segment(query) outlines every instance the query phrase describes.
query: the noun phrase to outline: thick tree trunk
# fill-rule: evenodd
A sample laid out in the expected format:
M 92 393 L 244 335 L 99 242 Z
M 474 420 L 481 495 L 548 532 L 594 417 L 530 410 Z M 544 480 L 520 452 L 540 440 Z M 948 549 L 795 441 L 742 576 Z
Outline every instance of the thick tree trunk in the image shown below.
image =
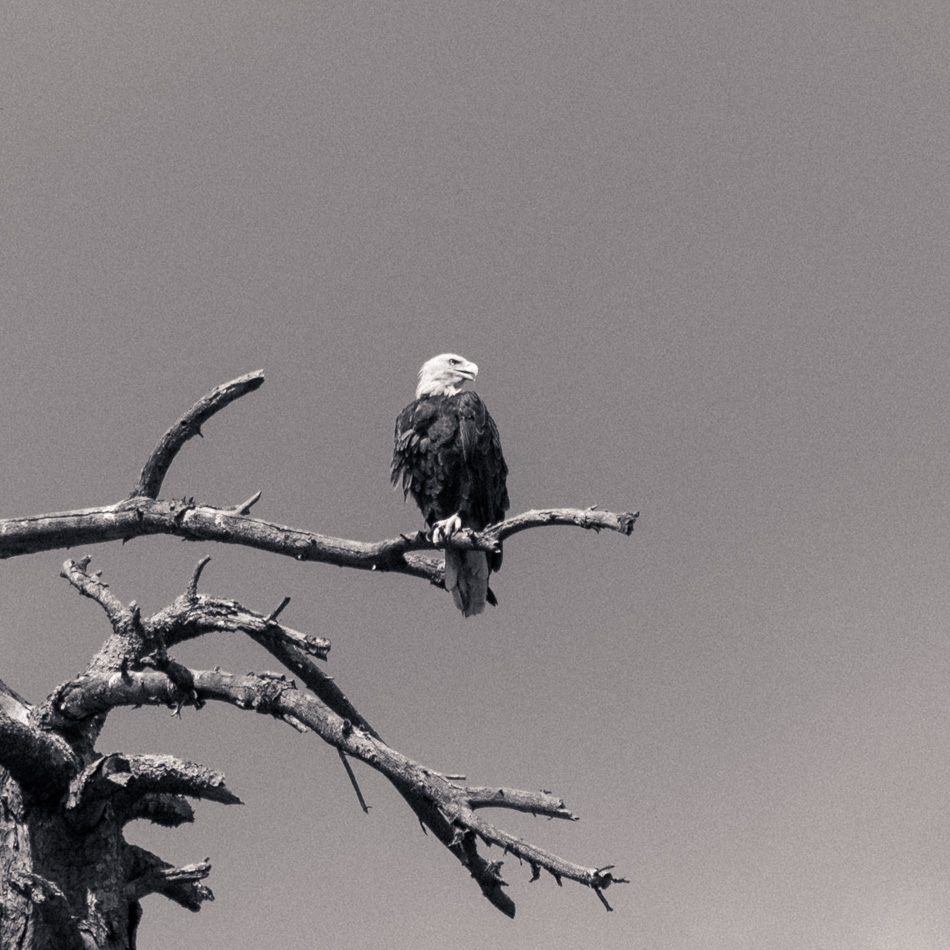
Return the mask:
M 3 772 L 0 796 L 0 946 L 5 950 L 134 950 L 135 930 L 141 912 L 137 901 L 129 899 L 132 851 L 123 840 L 120 825 L 109 805 L 90 826 L 67 817 L 64 800 L 43 801 L 24 793 L 18 782 Z

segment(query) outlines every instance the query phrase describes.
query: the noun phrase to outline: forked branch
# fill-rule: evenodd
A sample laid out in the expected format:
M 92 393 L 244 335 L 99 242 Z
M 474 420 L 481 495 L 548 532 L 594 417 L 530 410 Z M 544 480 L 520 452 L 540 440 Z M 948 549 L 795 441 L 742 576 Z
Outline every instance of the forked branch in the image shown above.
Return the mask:
M 479 853 L 478 844 L 494 845 L 529 865 L 536 876 L 545 869 L 560 883 L 565 877 L 591 887 L 606 905 L 602 891 L 619 880 L 606 870 L 576 865 L 500 829 L 475 812 L 488 808 L 509 809 L 557 819 L 576 820 L 562 800 L 550 794 L 500 787 L 469 786 L 417 763 L 386 744 L 325 673 L 316 667 L 316 658 L 326 659 L 329 643 L 321 638 L 309 637 L 277 623 L 273 616 L 254 613 L 234 602 L 207 597 L 197 592 L 197 578 L 207 561 L 201 561 L 185 591 L 171 606 L 139 622 L 147 638 L 165 648 L 212 631 L 241 632 L 255 639 L 303 680 L 306 689 L 282 674 L 260 673 L 240 676 L 219 670 L 185 670 L 163 653 L 156 659 L 135 654 L 118 661 L 110 651 L 111 669 L 99 654 L 84 674 L 59 688 L 43 710 L 47 722 L 79 729 L 121 706 L 165 705 L 175 709 L 215 701 L 268 715 L 303 731 L 313 732 L 348 757 L 357 759 L 384 775 L 398 790 L 419 818 L 470 872 L 487 898 L 504 913 L 514 915 L 514 904 L 505 892 L 500 861 L 489 861 Z M 95 821 L 103 802 L 110 800 L 119 812 L 134 810 L 145 796 L 181 794 L 229 803 L 237 801 L 217 773 L 169 757 L 112 755 L 101 757 L 76 776 L 71 785 L 68 807 L 79 823 Z M 63 573 L 81 590 L 105 586 L 98 575 L 88 575 L 88 561 L 66 563 Z M 115 599 L 109 616 L 123 615 Z
M 501 862 L 488 862 L 477 852 L 478 841 L 497 846 L 528 864 L 536 876 L 544 869 L 560 883 L 564 879 L 573 880 L 601 893 L 613 883 L 624 882 L 604 868 L 587 867 L 570 862 L 495 827 L 474 812 L 487 807 L 510 808 L 555 818 L 575 820 L 562 801 L 545 792 L 467 787 L 413 761 L 333 712 L 316 696 L 280 676 L 255 674 L 237 675 L 218 670 L 190 670 L 190 675 L 200 702 L 218 701 L 290 722 L 302 723 L 325 741 L 383 774 L 403 795 L 423 821 L 475 877 L 486 896 L 507 915 L 514 916 L 514 904 L 502 893 Z M 156 671 L 140 671 L 110 678 L 102 674 L 66 685 L 58 694 L 57 711 L 73 720 L 94 716 L 123 705 L 168 704 L 175 701 L 175 686 Z

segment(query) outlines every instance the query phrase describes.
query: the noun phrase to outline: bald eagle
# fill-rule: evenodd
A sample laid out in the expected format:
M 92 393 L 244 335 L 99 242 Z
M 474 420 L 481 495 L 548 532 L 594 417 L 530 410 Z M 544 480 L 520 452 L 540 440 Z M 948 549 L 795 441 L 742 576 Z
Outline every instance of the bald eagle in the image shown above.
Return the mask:
M 483 612 L 486 602 L 497 604 L 488 584 L 489 575 L 500 568 L 502 554 L 460 550 L 451 546 L 451 537 L 463 527 L 478 531 L 501 520 L 509 506 L 506 479 L 508 471 L 501 448 L 498 430 L 483 401 L 473 391 L 460 391 L 461 385 L 476 378 L 479 367 L 456 354 L 446 353 L 430 359 L 420 368 L 415 400 L 403 409 L 396 421 L 391 477 L 394 487 L 402 486 L 404 498 L 411 494 L 421 510 L 437 544 L 445 544 L 445 585 L 465 617 Z

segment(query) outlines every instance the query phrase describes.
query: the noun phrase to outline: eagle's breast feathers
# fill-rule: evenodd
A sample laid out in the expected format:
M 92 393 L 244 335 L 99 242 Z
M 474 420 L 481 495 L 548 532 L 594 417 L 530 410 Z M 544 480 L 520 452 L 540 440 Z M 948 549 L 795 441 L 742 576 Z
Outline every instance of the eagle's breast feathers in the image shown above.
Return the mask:
M 450 395 L 423 396 L 406 407 L 397 418 L 392 473 L 393 485 L 401 485 L 405 495 L 412 495 L 430 526 L 437 521 L 458 512 L 464 526 L 479 530 L 502 519 L 509 505 L 506 483 L 508 469 L 503 456 L 497 428 L 481 399 L 474 392 L 462 392 Z

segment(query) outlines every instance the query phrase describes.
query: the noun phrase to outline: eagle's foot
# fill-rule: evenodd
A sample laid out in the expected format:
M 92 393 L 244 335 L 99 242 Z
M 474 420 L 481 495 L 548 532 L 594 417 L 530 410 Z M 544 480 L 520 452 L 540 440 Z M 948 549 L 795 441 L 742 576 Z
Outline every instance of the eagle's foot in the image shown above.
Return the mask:
M 431 529 L 431 535 L 433 543 L 437 545 L 443 545 L 451 539 L 463 527 L 461 519 L 458 512 L 447 518 L 434 523 Z

